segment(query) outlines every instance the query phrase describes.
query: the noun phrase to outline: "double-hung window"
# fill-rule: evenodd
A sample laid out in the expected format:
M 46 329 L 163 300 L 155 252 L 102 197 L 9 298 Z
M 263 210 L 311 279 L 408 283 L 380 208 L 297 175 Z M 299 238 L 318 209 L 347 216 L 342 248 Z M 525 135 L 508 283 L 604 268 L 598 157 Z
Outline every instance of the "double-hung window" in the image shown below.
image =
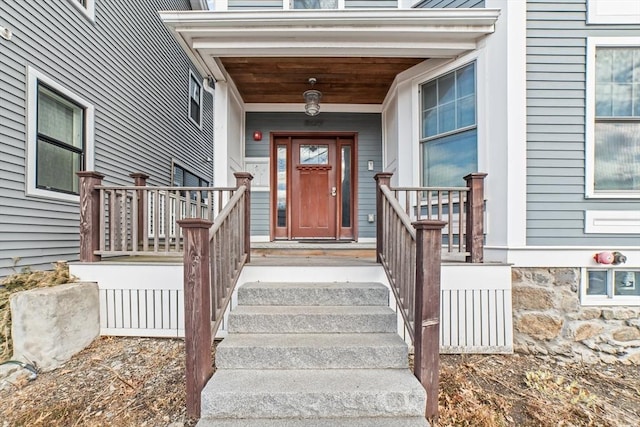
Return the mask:
M 201 126 L 201 112 L 202 100 L 202 87 L 200 83 L 194 74 L 190 72 L 189 87 L 189 117 L 196 125 Z
M 93 130 L 94 110 L 93 106 L 73 92 L 33 68 L 28 66 L 28 106 L 27 183 L 26 193 L 31 196 L 39 196 L 71 201 L 77 201 L 79 192 L 79 180 L 76 174 L 79 170 L 93 170 Z
M 640 47 L 595 46 L 595 114 L 593 126 L 593 193 L 615 195 L 640 194 Z
M 476 66 L 473 62 L 421 85 L 421 136 L 422 186 L 460 186 L 464 176 L 477 170 L 477 134 L 476 111 Z
M 82 106 L 65 97 L 39 82 L 37 92 L 37 129 L 36 152 L 36 188 L 73 194 L 78 194 L 78 179 L 76 173 L 83 169 L 85 148 L 84 110 Z

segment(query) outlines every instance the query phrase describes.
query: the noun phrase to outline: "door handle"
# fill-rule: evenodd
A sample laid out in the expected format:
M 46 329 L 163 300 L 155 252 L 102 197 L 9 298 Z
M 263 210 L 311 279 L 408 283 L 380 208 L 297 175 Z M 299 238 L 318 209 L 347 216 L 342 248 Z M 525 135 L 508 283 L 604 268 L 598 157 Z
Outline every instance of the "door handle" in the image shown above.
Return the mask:
M 331 192 L 331 196 L 335 197 L 337 194 L 337 190 L 335 186 L 333 188 L 332 186 Z

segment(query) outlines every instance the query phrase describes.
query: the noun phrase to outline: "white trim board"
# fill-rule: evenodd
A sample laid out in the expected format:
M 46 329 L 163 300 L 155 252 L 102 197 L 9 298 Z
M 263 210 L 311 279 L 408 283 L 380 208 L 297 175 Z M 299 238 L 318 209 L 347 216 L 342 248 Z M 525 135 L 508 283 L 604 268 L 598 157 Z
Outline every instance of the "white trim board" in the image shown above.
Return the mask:
M 585 211 L 585 233 L 598 233 L 627 234 L 640 233 L 640 211 L 595 211 Z

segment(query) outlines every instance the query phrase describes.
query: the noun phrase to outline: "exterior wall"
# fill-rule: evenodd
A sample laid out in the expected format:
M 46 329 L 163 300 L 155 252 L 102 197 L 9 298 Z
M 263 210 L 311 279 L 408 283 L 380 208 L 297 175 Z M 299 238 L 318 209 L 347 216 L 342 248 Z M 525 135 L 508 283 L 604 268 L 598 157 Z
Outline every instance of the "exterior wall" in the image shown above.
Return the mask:
M 69 1 L 44 0 L 40 2 L 17 0 L 0 3 L 0 24 L 14 32 L 11 40 L 0 39 L 0 156 L 3 164 L 0 170 L 0 276 L 11 274 L 15 258 L 19 267 L 49 268 L 51 262 L 62 259 L 73 260 L 78 257 L 78 203 L 26 196 L 27 94 L 27 65 L 91 103 L 95 109 L 94 138 L 95 144 L 95 170 L 105 175 L 106 184 L 131 184 L 130 172 L 145 172 L 151 176 L 149 184 L 170 184 L 172 159 L 206 179 L 212 181 L 212 165 L 205 160 L 212 155 L 212 97 L 204 91 L 201 129 L 188 118 L 189 69 L 199 78 L 186 55 L 160 21 L 157 10 L 189 9 L 189 0 L 123 1 L 95 2 L 95 20 L 91 20 Z
M 611 307 L 581 307 L 579 298 L 580 270 L 575 268 L 514 268 L 512 273 L 513 287 L 514 335 L 514 350 L 526 354 L 537 354 L 558 356 L 573 361 L 591 363 L 601 361 L 607 363 L 619 362 L 640 365 L 640 308 L 619 306 Z
M 269 134 L 273 131 L 294 131 L 315 132 L 352 131 L 358 133 L 357 157 L 358 163 L 358 238 L 375 238 L 375 223 L 367 222 L 367 215 L 375 212 L 375 183 L 373 178 L 376 173 L 382 171 L 382 143 L 381 118 L 380 114 L 358 113 L 322 113 L 315 118 L 311 118 L 302 113 L 260 113 L 248 112 L 246 116 L 246 125 L 245 156 L 253 158 L 269 158 Z M 257 190 L 252 192 L 252 236 L 269 236 L 269 192 Z M 259 142 L 253 141 L 252 136 L 254 131 L 263 131 L 263 140 Z M 374 171 L 368 171 L 366 163 L 370 160 L 374 160 Z
M 640 36 L 640 25 L 595 25 L 586 23 L 587 0 L 566 0 L 551 2 L 544 0 L 529 0 L 527 12 L 527 105 L 528 139 L 527 154 L 528 163 L 527 182 L 527 244 L 534 246 L 639 246 L 639 234 L 585 234 L 585 210 L 638 211 L 640 207 L 639 199 L 586 199 L 585 194 L 585 167 L 586 63 L 586 51 L 587 37 L 613 37 Z
M 485 0 L 424 0 L 413 7 L 420 8 L 481 8 L 485 7 Z

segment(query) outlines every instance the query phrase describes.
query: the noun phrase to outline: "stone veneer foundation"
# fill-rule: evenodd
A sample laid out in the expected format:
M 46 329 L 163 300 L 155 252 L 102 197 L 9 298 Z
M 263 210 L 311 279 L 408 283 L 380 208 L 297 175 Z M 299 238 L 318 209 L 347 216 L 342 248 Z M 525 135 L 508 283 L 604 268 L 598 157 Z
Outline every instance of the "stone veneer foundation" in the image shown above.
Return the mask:
M 518 353 L 552 355 L 574 361 L 635 364 L 640 366 L 640 307 L 616 306 L 580 306 L 580 268 L 517 268 L 513 267 L 512 271 L 514 331 L 514 350 Z

